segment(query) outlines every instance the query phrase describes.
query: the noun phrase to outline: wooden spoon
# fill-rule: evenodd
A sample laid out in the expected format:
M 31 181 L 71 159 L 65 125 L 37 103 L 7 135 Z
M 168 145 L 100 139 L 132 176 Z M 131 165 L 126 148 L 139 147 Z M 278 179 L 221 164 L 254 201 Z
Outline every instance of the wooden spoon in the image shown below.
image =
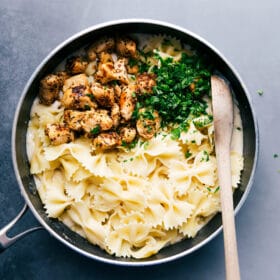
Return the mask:
M 211 77 L 212 104 L 213 110 L 214 127 L 215 137 L 215 147 L 217 162 L 218 176 L 220 189 L 220 193 L 222 212 L 225 257 L 226 275 L 226 280 L 239 280 L 240 276 L 237 247 L 235 225 L 234 218 L 233 199 L 231 175 L 230 151 L 233 123 L 233 108 L 232 97 L 230 89 L 224 80 L 215 75 Z

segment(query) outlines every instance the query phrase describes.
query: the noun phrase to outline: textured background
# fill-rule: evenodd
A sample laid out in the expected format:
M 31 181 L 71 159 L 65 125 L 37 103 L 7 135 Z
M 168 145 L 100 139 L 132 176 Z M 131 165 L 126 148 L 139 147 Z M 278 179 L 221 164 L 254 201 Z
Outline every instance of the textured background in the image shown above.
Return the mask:
M 0 162 L 0 229 L 16 215 L 24 203 L 18 188 L 12 166 L 10 141 L 13 116 L 23 87 L 38 64 L 55 46 L 71 35 L 89 26 L 109 20 L 124 18 L 149 18 L 163 20 L 180 25 L 202 36 L 218 48 L 234 65 L 241 75 L 250 92 L 254 107 L 258 118 L 260 134 L 260 155 L 254 184 L 251 193 L 236 219 L 241 271 L 242 279 L 280 279 L 280 225 L 279 220 L 280 138 L 279 126 L 280 114 L 280 37 L 279 33 L 280 19 L 280 2 L 276 0 L 258 1 L 250 0 L 244 1 L 202 0 L 182 1 L 178 0 L 164 1 L 154 0 L 146 1 L 134 0 L 72 1 L 1 0 L 0 5 Z M 88 259 L 72 251 L 61 244 L 43 230 L 30 235 L 13 246 L 0 255 L 0 279 L 162 279 L 224 279 L 223 239 L 221 235 L 198 251 L 177 261 L 159 266 L 140 268 L 128 268 L 111 266 Z M 36 223 L 35 219 L 29 212 L 18 225 L 16 230 L 21 230 Z M 263 97 L 257 94 L 257 89 L 264 89 Z M 273 154 L 279 154 L 278 158 Z

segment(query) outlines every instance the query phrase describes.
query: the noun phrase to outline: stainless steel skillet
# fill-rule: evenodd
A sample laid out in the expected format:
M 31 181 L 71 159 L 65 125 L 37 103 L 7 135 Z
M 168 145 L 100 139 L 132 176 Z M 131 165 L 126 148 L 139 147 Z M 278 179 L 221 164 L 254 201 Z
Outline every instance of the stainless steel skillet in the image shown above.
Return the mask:
M 91 27 L 75 35 L 64 42 L 51 52 L 38 67 L 32 75 L 23 91 L 15 116 L 13 126 L 12 145 L 13 163 L 15 172 L 22 195 L 26 203 L 38 221 L 41 226 L 29 230 L 13 238 L 8 238 L 6 233 L 27 208 L 26 206 L 13 222 L 0 231 L 0 249 L 4 250 L 18 239 L 28 233 L 39 228 L 43 228 L 60 241 L 72 249 L 90 258 L 104 262 L 117 265 L 138 266 L 158 264 L 167 262 L 189 254 L 206 244 L 216 236 L 222 230 L 220 214 L 216 215 L 199 233 L 194 239 L 188 239 L 174 245 L 165 248 L 155 255 L 147 259 L 140 260 L 119 258 L 110 255 L 90 243 L 55 219 L 48 218 L 38 195 L 33 177 L 30 173 L 26 150 L 26 135 L 30 114 L 30 110 L 33 102 L 38 93 L 39 82 L 44 76 L 53 71 L 56 66 L 73 52 L 91 42 L 97 37 L 104 35 L 128 33 L 136 33 L 167 34 L 178 38 L 190 45 L 206 56 L 220 73 L 229 81 L 239 104 L 244 132 L 244 152 L 245 163 L 240 186 L 234 194 L 235 213 L 239 210 L 246 198 L 252 185 L 255 171 L 258 153 L 258 143 L 259 139 L 256 118 L 252 107 L 247 89 L 234 68 L 219 51 L 203 39 L 191 32 L 174 25 L 152 20 L 134 19 L 114 21 Z

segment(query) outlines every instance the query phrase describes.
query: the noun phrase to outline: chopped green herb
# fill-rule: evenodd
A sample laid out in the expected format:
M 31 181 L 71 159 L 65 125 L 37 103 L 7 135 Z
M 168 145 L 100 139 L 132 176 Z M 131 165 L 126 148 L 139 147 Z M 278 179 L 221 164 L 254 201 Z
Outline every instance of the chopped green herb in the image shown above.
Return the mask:
M 257 89 L 257 93 L 261 96 L 264 94 L 263 90 L 259 89 L 258 91 Z
M 136 97 L 136 93 L 134 91 L 132 94 L 132 97 L 136 98 L 134 97 Z
M 141 96 L 138 101 L 141 105 L 141 107 L 150 107 L 158 111 L 163 127 L 171 123 L 180 125 L 190 116 L 196 117 L 206 113 L 207 103 L 203 100 L 201 96 L 210 95 L 210 78 L 211 76 L 210 67 L 205 66 L 203 59 L 197 55 L 189 56 L 186 54 L 182 54 L 182 59 L 178 62 L 169 57 L 164 59 L 157 53 L 146 54 L 144 54 L 146 60 L 139 65 L 147 68 L 146 69 L 150 68 L 148 57 L 159 60 L 159 64 L 154 66 L 150 71 L 156 75 L 156 86 L 153 87 L 153 93 L 148 95 Z M 195 84 L 195 89 L 191 90 L 190 84 Z M 205 124 L 212 121 L 210 116 Z
M 93 94 L 91 93 L 87 93 L 86 96 L 90 97 L 91 101 L 94 101 L 95 99 Z
M 274 154 L 273 156 L 274 158 L 278 158 L 278 154 Z
M 241 131 L 241 127 L 236 127 L 237 130 Z
M 196 120 L 193 122 L 196 127 L 201 128 L 202 128 L 210 124 L 210 122 L 211 124 L 213 120 L 213 116 L 211 115 L 206 115 L 208 116 L 202 119 Z
M 188 159 L 191 155 L 192 157 L 192 152 L 191 154 L 188 150 L 185 154 L 185 157 Z
M 220 186 L 219 186 L 215 189 L 214 193 L 216 193 L 220 190 Z
M 91 109 L 89 105 L 85 105 L 84 108 L 86 110 L 90 110 Z
M 171 138 L 172 140 L 176 140 L 180 138 L 181 133 L 181 129 L 179 128 L 180 127 L 176 128 L 172 130 L 171 131 Z
M 100 131 L 100 126 L 97 126 L 93 128 L 90 132 L 92 135 L 95 135 L 99 133 Z
M 211 192 L 211 188 L 207 187 L 207 189 L 210 193 Z
M 208 162 L 209 160 L 209 156 L 208 152 L 204 150 L 203 152 L 203 156 L 200 161 L 202 161 L 200 162 L 204 161 Z
M 131 67 L 138 65 L 138 60 L 131 58 L 130 58 L 128 62 L 128 65 Z

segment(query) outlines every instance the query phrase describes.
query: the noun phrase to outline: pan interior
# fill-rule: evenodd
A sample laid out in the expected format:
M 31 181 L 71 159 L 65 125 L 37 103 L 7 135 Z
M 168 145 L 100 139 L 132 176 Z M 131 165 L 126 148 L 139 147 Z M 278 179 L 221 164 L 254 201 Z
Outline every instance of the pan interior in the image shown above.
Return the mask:
M 221 215 L 217 214 L 193 239 L 186 239 L 174 245 L 165 248 L 155 255 L 147 259 L 139 260 L 121 258 L 117 258 L 108 254 L 98 247 L 91 244 L 79 235 L 69 229 L 62 223 L 55 219 L 48 218 L 43 207 L 42 203 L 36 190 L 36 186 L 33 177 L 30 173 L 30 167 L 27 156 L 26 149 L 26 135 L 30 114 L 31 107 L 35 98 L 38 94 L 39 82 L 44 76 L 53 71 L 55 67 L 74 51 L 88 44 L 98 37 L 104 35 L 130 33 L 134 33 L 167 34 L 179 38 L 209 58 L 219 72 L 223 74 L 225 78 L 229 80 L 239 105 L 243 128 L 243 141 L 244 169 L 242 173 L 240 187 L 234 192 L 234 202 L 235 208 L 239 208 L 247 195 L 251 184 L 256 159 L 257 149 L 257 131 L 251 106 L 247 96 L 246 90 L 228 63 L 213 49 L 204 43 L 204 41 L 189 33 L 173 27 L 153 22 L 140 22 L 121 22 L 90 29 L 83 33 L 77 35 L 65 44 L 54 51 L 36 71 L 30 81 L 18 106 L 18 113 L 14 122 L 14 135 L 13 139 L 14 155 L 14 165 L 22 192 L 29 205 L 39 222 L 48 229 L 51 234 L 67 245 L 83 254 L 95 259 L 116 264 L 139 265 L 161 263 L 187 254 L 198 248 L 216 235 L 221 228 Z

